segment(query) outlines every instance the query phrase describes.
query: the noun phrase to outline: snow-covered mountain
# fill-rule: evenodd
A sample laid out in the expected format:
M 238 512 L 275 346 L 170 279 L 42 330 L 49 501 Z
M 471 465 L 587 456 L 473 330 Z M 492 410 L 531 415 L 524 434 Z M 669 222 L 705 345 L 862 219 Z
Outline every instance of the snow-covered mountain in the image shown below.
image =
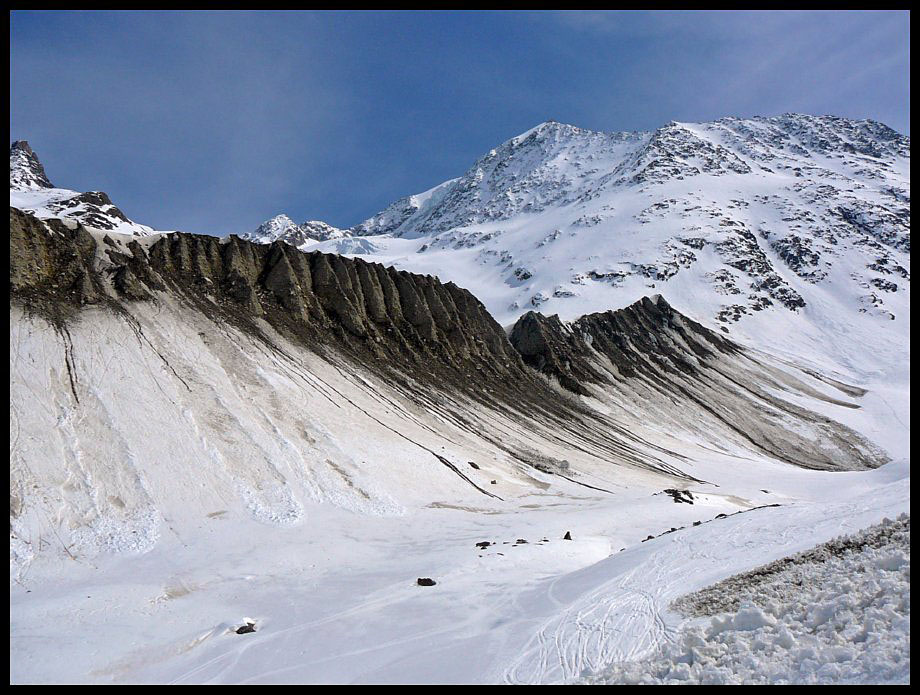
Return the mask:
M 899 518 L 896 545 L 876 547 L 880 534 L 841 541 L 832 548 L 872 550 L 823 572 L 794 554 L 910 510 L 909 142 L 875 125 L 791 117 L 784 119 L 667 127 L 654 134 L 605 135 L 547 123 L 488 154 L 465 176 L 398 203 L 338 238 L 324 225 L 276 218 L 254 240 L 101 226 L 83 208 L 10 210 L 10 682 L 332 683 L 355 682 L 563 683 L 578 678 L 622 680 L 654 663 L 659 674 L 730 680 L 766 673 L 771 680 L 909 680 L 909 601 L 909 521 Z M 717 616 L 703 643 L 672 606 L 684 596 L 716 596 L 720 615 L 731 606 L 724 585 L 795 599 Z M 54 192 L 36 157 L 21 144 L 11 156 L 11 203 Z M 831 580 L 864 563 L 869 572 L 832 593 L 801 593 L 800 576 Z M 896 283 L 877 312 L 860 310 L 861 277 Z M 702 655 L 704 666 L 687 669 L 684 646 Z M 753 569 L 783 558 L 781 576 Z M 727 301 L 745 309 L 719 316 Z
M 50 189 L 54 188 L 37 156 L 26 141 L 16 141 L 10 146 L 10 190 L 27 190 Z
M 252 232 L 244 234 L 240 238 L 258 243 L 268 244 L 280 239 L 295 246 L 302 246 L 313 242 L 340 239 L 351 235 L 345 230 L 339 229 L 321 221 L 307 221 L 298 225 L 288 215 L 280 214 L 264 222 Z
M 505 142 L 476 161 L 467 172 L 424 193 L 404 198 L 345 233 L 355 238 L 306 241 L 297 233 L 272 236 L 298 246 L 351 254 L 456 281 L 476 294 L 505 325 L 532 308 L 570 320 L 587 313 L 622 307 L 651 292 L 661 292 L 682 311 L 758 345 L 800 356 L 813 355 L 842 367 L 856 367 L 867 336 L 895 361 L 909 331 L 910 243 L 910 139 L 877 122 L 788 114 L 770 118 L 727 118 L 704 124 L 670 123 L 651 133 L 599 133 L 549 121 Z
M 909 458 L 909 381 L 897 391 L 872 391 L 752 351 L 674 310 L 662 297 L 648 297 L 622 310 L 589 315 L 569 326 L 531 311 L 507 335 L 472 294 L 454 284 L 345 257 L 213 236 L 172 233 L 135 237 L 10 210 L 10 645 L 12 682 L 565 682 L 653 652 L 681 633 L 683 619 L 667 609 L 674 599 L 910 509 L 910 479 Z M 873 625 L 897 645 L 910 610 L 897 600 L 863 603 L 855 599 L 845 607 L 847 625 Z M 871 649 L 854 651 L 847 673 L 875 675 L 878 656 Z M 764 637 L 787 649 L 759 661 L 779 679 L 796 644 Z M 840 659 L 837 642 L 816 645 L 803 634 L 804 645 Z M 893 568 L 887 550 L 869 583 Z
M 29 212 L 42 219 L 72 219 L 95 229 L 144 236 L 154 232 L 153 228 L 130 220 L 109 198 L 107 194 L 100 191 L 80 192 L 55 187 L 48 178 L 38 157 L 26 141 L 15 141 L 10 148 L 10 206 Z

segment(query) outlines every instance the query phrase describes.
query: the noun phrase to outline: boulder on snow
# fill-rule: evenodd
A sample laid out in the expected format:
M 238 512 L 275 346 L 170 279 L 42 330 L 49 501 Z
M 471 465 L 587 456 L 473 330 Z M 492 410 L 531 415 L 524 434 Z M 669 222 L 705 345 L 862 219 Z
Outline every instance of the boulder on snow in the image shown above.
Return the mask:
M 421 577 L 417 579 L 417 584 L 420 586 L 432 586 L 436 585 L 436 581 L 430 578 L 421 578 Z
M 667 495 L 671 496 L 675 503 L 687 503 L 692 505 L 694 503 L 694 499 L 692 493 L 686 490 L 672 489 L 666 489 L 662 491 Z

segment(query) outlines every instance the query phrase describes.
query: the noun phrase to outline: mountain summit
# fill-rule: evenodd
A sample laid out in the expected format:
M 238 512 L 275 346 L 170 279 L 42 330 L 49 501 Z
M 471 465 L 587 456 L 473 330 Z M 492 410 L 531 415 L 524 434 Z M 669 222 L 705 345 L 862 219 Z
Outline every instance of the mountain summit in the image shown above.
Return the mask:
M 771 117 L 726 118 L 706 123 L 669 123 L 652 132 L 597 132 L 548 120 L 480 156 L 464 174 L 422 193 L 402 198 L 344 233 L 361 239 L 303 240 L 302 236 L 282 233 L 273 237 L 301 247 L 352 254 L 458 282 L 474 291 L 502 323 L 508 324 L 533 308 L 569 319 L 588 313 L 624 307 L 651 292 L 664 292 L 679 309 L 743 338 L 786 350 L 786 330 L 803 342 L 793 352 L 830 356 L 832 364 L 853 364 L 857 346 L 867 339 L 894 358 L 909 331 L 910 231 L 910 139 L 876 121 L 796 114 Z M 839 335 L 849 348 L 827 339 Z
M 266 221 L 252 232 L 243 234 L 241 238 L 258 243 L 271 243 L 278 240 L 297 246 L 316 241 L 325 241 L 333 239 L 340 239 L 351 234 L 321 221 L 307 221 L 298 225 L 288 215 L 280 214 Z
M 47 176 L 43 166 L 27 141 L 13 142 L 10 148 L 10 206 L 35 214 L 39 219 L 55 219 L 72 220 L 96 229 L 140 236 L 148 235 L 154 231 L 151 227 L 133 222 L 111 201 L 105 192 L 93 191 L 84 193 L 55 187 Z
M 29 190 L 54 187 L 48 178 L 41 163 L 27 141 L 16 141 L 10 147 L 10 184 L 11 190 Z

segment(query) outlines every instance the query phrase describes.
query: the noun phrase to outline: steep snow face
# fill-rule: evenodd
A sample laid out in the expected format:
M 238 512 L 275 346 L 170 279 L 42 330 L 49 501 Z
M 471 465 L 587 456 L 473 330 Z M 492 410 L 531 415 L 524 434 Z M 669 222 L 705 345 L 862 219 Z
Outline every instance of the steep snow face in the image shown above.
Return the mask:
M 154 228 L 131 221 L 103 192 L 95 191 L 83 193 L 55 187 L 48 178 L 37 156 L 25 140 L 12 143 L 10 150 L 10 206 L 29 212 L 42 219 L 72 219 L 95 229 L 139 236 L 144 236 L 154 233 Z
M 398 236 L 402 234 L 406 225 L 411 225 L 421 219 L 425 219 L 427 215 L 437 210 L 444 197 L 451 191 L 454 185 L 460 179 L 452 179 L 422 193 L 405 197 L 391 204 L 385 209 L 371 218 L 348 230 L 350 234 L 359 236 L 364 235 L 394 234 Z
M 365 240 L 336 239 L 303 247 L 353 254 L 453 281 L 471 290 L 506 325 L 533 308 L 569 320 L 587 313 L 623 307 L 648 294 L 661 291 L 678 310 L 754 345 L 858 376 L 909 362 L 910 250 L 910 139 L 876 122 L 789 114 L 777 117 L 745 119 L 729 118 L 702 124 L 670 123 L 652 133 L 600 133 L 550 121 L 510 140 L 480 158 L 464 175 L 420 195 L 407 197 L 349 231 Z

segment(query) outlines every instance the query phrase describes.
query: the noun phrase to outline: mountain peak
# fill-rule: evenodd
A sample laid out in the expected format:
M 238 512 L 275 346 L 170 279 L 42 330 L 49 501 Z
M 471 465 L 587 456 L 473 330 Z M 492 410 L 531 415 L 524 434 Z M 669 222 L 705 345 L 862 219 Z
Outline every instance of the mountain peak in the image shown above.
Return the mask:
M 11 146 L 11 150 L 18 150 L 23 152 L 29 155 L 34 155 L 34 153 L 27 141 L 22 140 L 13 142 Z
M 243 239 L 260 243 L 270 243 L 281 240 L 296 246 L 310 242 L 341 238 L 347 234 L 343 231 L 324 222 L 316 220 L 310 220 L 300 224 L 295 223 L 287 214 L 279 214 L 267 220 L 261 224 L 253 231 L 242 235 Z
M 12 143 L 10 149 L 10 206 L 34 215 L 41 219 L 71 219 L 92 228 L 140 236 L 148 235 L 154 231 L 151 227 L 133 222 L 120 210 L 104 192 L 98 191 L 81 192 L 55 187 L 48 178 L 43 167 L 36 154 L 27 141 L 19 140 Z
M 28 142 L 23 140 L 13 142 L 10 148 L 10 183 L 11 189 L 20 190 L 31 190 L 54 187 L 48 178 L 40 161 Z
M 541 140 L 550 137 L 555 137 L 572 135 L 583 133 L 590 132 L 576 126 L 551 119 L 540 123 L 535 126 L 511 139 L 510 143 L 519 144 L 531 138 Z

